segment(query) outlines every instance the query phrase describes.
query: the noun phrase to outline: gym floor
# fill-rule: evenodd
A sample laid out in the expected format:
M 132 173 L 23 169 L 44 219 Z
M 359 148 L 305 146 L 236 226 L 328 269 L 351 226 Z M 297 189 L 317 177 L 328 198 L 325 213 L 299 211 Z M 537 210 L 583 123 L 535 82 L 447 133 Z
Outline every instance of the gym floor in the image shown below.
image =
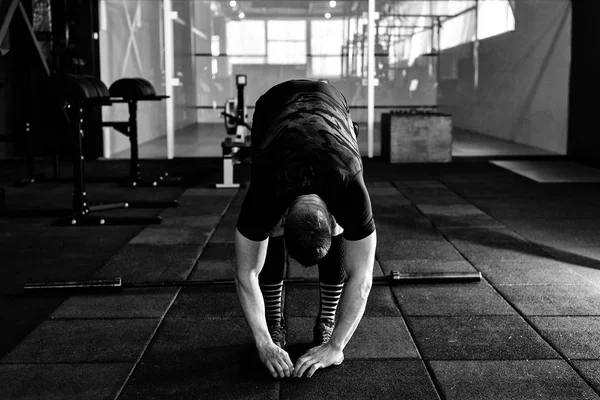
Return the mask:
M 114 182 L 127 172 L 127 160 L 88 162 L 86 176 L 96 178 L 87 187 L 89 201 L 179 199 L 179 208 L 115 210 L 106 215 L 163 216 L 161 225 L 83 227 L 53 226 L 51 217 L 0 218 L 0 243 L 2 254 L 0 269 L 0 397 L 10 399 L 249 399 L 394 398 L 419 399 L 600 399 L 600 185 L 596 182 L 540 182 L 481 159 L 458 158 L 447 164 L 391 165 L 377 159 L 365 159 L 365 177 L 371 196 L 378 232 L 375 274 L 381 276 L 393 271 L 480 271 L 485 279 L 477 283 L 424 285 L 374 286 L 363 319 L 345 351 L 344 364 L 317 372 L 312 379 L 271 379 L 256 359 L 251 337 L 232 287 L 129 289 L 113 294 L 23 294 L 23 286 L 26 282 L 75 280 L 121 276 L 124 281 L 197 280 L 233 277 L 233 234 L 245 189 L 209 189 L 209 185 L 220 180 L 220 159 L 145 160 L 141 165 L 148 174 L 166 170 L 187 179 L 186 187 L 124 188 Z M 11 185 L 23 173 L 21 164 L 4 161 L 0 167 L 8 211 L 69 208 L 71 191 L 68 164 L 61 173 L 62 180 L 41 180 L 24 188 Z M 294 360 L 307 349 L 318 304 L 318 287 L 289 287 L 284 302 L 290 352 Z M 315 269 L 301 269 L 292 264 L 287 276 L 315 276 Z M 236 180 L 247 181 L 247 166 L 238 166 Z M 52 168 L 45 165 L 38 172 L 50 177 Z

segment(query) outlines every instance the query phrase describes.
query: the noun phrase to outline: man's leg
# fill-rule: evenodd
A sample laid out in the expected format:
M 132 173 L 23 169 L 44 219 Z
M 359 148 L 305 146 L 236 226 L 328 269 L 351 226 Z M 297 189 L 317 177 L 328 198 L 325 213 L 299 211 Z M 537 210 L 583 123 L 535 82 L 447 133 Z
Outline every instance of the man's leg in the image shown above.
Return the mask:
M 269 242 L 264 266 L 259 275 L 259 284 L 265 303 L 265 311 L 268 328 L 274 343 L 283 348 L 285 345 L 285 329 L 283 319 L 282 300 L 283 284 L 283 280 L 285 261 L 285 252 L 283 236 L 269 238 Z
M 335 314 L 342 292 L 344 284 L 345 274 L 343 263 L 343 240 L 342 235 L 332 236 L 332 241 L 330 249 L 326 257 L 318 262 L 320 289 L 320 310 L 314 330 L 314 345 L 319 345 L 328 342 L 335 325 Z

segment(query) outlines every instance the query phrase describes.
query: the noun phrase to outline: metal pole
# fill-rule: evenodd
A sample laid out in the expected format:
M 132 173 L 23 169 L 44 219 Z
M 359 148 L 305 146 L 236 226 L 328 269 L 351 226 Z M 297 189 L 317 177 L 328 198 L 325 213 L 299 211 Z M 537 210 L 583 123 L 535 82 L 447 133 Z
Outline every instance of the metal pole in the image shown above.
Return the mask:
M 20 4 L 20 0 L 12 0 L 7 7 L 6 14 L 2 18 L 2 22 L 0 25 L 0 42 L 1 44 L 5 37 L 8 32 L 10 24 L 17 8 Z M 1 6 L 1 1 L 0 4 Z
M 46 76 L 49 77 L 50 75 L 50 69 L 42 52 L 36 37 L 32 26 L 26 11 L 23 5 L 18 1 L 19 10 L 23 20 L 25 24 L 33 45 L 35 47 L 36 53 Z
M 367 107 L 368 105 L 367 116 L 368 130 L 367 134 L 368 146 L 368 157 L 372 159 L 373 155 L 374 118 L 374 106 L 375 98 L 374 87 L 375 83 L 374 79 L 375 67 L 375 0 L 368 0 L 368 42 L 367 46 L 368 48 L 367 79 Z
M 208 286 L 230 286 L 235 284 L 235 279 L 192 280 L 156 281 L 140 281 L 124 282 L 120 276 L 107 279 L 80 281 L 49 282 L 39 283 L 26 283 L 23 290 L 29 293 L 37 291 L 86 290 L 85 289 L 107 290 L 135 288 L 193 287 Z M 403 273 L 393 270 L 389 275 L 373 277 L 373 285 L 380 285 L 418 284 L 461 283 L 479 282 L 482 278 L 481 272 L 437 272 L 415 273 Z M 301 278 L 285 278 L 284 283 L 288 285 L 319 285 L 319 279 Z
M 442 54 L 441 43 L 441 29 L 442 25 L 440 17 L 436 18 L 437 34 L 437 52 L 438 56 L 436 58 L 436 105 L 437 101 L 439 92 L 439 85 L 441 77 L 441 58 Z
M 173 87 L 174 67 L 174 60 L 173 23 L 171 14 L 172 12 L 172 0 L 163 0 L 164 43 L 164 57 L 165 79 L 165 95 L 168 96 L 165 100 L 166 112 L 166 125 L 167 147 L 167 158 L 170 159 L 174 158 L 174 133 L 175 129 L 174 112 Z
M 478 36 L 479 18 L 479 0 L 476 0 L 475 7 L 475 28 L 473 48 L 473 56 L 474 78 L 474 88 L 477 89 L 479 81 L 479 41 Z

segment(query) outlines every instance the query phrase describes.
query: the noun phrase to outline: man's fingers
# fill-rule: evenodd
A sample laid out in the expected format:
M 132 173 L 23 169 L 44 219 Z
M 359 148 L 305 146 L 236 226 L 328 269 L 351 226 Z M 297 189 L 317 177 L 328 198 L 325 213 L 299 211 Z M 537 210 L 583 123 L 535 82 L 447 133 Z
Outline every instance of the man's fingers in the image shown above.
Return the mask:
M 266 366 L 272 376 L 275 378 L 279 375 L 278 374 L 274 367 L 270 364 L 272 363 L 266 363 Z
M 272 362 L 273 366 L 277 373 L 275 376 L 276 377 L 284 378 L 284 372 L 282 367 L 278 362 L 277 360 L 273 360 Z
M 309 369 L 307 373 L 307 378 L 311 378 L 317 369 L 322 368 L 322 364 L 320 363 L 314 363 Z
M 285 360 L 281 359 L 279 359 L 278 362 L 281 369 L 282 370 L 285 377 L 290 377 L 290 369 Z
M 298 359 L 297 360 L 294 366 L 294 374 L 296 377 L 300 377 L 300 370 L 304 362 L 306 356 L 303 356 Z
M 297 363 L 297 371 L 296 376 L 298 377 L 302 377 L 303 373 L 307 370 L 306 369 L 310 367 L 314 361 L 313 361 L 308 357 L 303 357 L 301 362 L 299 366 Z
M 292 363 L 288 353 L 286 351 L 284 354 L 284 361 L 289 369 L 291 375 L 292 372 L 293 374 L 294 368 L 294 364 Z

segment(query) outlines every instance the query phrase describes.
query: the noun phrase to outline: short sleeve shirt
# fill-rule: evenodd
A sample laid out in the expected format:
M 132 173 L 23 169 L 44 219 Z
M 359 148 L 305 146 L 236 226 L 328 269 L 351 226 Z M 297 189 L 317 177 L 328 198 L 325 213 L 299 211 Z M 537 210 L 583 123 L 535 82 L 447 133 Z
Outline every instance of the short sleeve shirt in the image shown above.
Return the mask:
M 375 229 L 370 200 L 362 175 L 362 161 L 345 97 L 332 86 L 321 82 L 307 81 L 287 81 L 274 87 L 260 97 L 257 102 L 252 126 L 252 161 L 251 184 L 244 199 L 237 226 L 240 233 L 250 240 L 261 241 L 265 239 L 289 206 L 299 195 L 316 194 L 322 198 L 339 225 L 344 229 L 344 237 L 348 240 L 360 240 L 370 235 Z

